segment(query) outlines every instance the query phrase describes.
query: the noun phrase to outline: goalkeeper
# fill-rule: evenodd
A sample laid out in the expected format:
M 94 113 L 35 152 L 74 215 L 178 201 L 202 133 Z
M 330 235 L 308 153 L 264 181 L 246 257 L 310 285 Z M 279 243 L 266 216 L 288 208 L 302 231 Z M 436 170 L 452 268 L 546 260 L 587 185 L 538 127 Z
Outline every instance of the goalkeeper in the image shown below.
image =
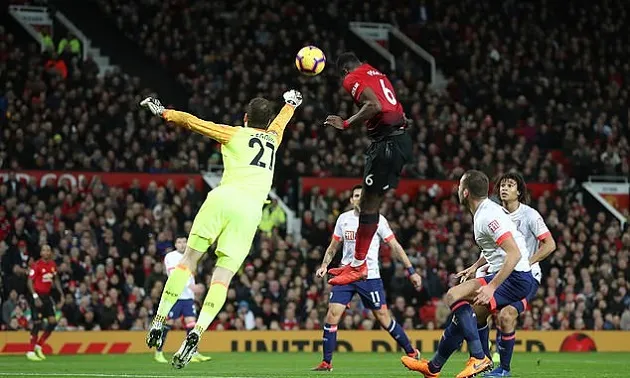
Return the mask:
M 224 304 L 230 282 L 248 254 L 256 231 L 261 219 L 263 205 L 272 186 L 276 150 L 281 142 L 285 127 L 302 101 L 301 93 L 292 89 L 283 95 L 286 104 L 274 119 L 271 102 L 263 98 L 254 98 L 248 104 L 244 118 L 245 127 L 233 127 L 202 120 L 185 112 L 164 109 L 159 100 L 149 97 L 139 104 L 147 108 L 155 115 L 160 116 L 167 121 L 214 139 L 220 142 L 224 165 L 224 173 L 219 186 L 210 192 L 195 218 L 183 257 L 166 282 L 156 314 L 146 340 L 148 347 L 160 347 L 163 343 L 163 327 L 166 317 L 186 286 L 190 276 L 196 271 L 198 261 L 212 244 L 217 240 L 217 261 L 210 285 L 196 324 L 172 358 L 172 365 L 179 369 L 187 365 L 197 350 L 201 336 L 214 319 Z

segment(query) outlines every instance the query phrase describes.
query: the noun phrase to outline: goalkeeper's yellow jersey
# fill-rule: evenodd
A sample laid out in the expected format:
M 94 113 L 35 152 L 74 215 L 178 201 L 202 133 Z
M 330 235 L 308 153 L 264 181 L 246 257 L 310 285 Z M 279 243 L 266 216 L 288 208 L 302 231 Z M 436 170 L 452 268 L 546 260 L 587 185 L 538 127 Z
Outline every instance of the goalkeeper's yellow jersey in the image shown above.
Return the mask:
M 216 140 L 222 144 L 221 151 L 223 157 L 224 169 L 220 187 L 239 189 L 241 193 L 245 192 L 253 199 L 265 201 L 271 188 L 276 160 L 276 151 L 281 142 L 285 127 L 294 113 L 294 107 L 290 105 L 285 105 L 266 130 L 253 128 L 228 126 L 202 120 L 190 114 L 174 110 L 165 110 L 162 115 L 165 120 L 190 129 Z

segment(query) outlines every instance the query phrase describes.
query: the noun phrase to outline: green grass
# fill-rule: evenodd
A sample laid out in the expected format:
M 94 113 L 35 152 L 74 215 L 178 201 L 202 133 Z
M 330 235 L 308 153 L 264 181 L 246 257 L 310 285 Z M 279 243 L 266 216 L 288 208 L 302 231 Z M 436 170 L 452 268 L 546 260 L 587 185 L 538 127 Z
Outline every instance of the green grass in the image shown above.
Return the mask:
M 420 377 L 417 373 L 407 371 L 400 363 L 398 354 L 380 353 L 337 353 L 334 358 L 334 372 L 312 372 L 308 370 L 320 361 L 320 354 L 310 353 L 219 353 L 212 355 L 213 361 L 202 363 L 192 363 L 183 370 L 173 370 L 170 365 L 154 363 L 151 355 L 99 355 L 49 356 L 45 362 L 29 362 L 22 356 L 0 356 L 0 377 L 110 377 L 114 378 L 149 377 L 211 378 L 226 377 L 312 377 L 329 376 L 337 378 L 348 377 Z M 544 353 L 516 353 L 513 359 L 513 377 L 538 377 L 571 378 L 586 377 L 609 378 L 630 376 L 629 365 L 630 353 L 594 353 L 572 354 Z M 443 371 L 442 377 L 453 377 L 463 368 L 466 357 L 463 353 L 453 356 Z

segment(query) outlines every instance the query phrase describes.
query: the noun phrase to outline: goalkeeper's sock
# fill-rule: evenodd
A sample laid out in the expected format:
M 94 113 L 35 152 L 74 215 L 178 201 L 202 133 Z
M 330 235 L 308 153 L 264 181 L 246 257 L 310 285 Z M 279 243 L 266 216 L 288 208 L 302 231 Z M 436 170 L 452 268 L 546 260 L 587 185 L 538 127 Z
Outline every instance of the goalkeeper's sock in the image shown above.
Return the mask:
M 413 354 L 415 351 L 408 337 L 399 323 L 392 319 L 390 324 L 387 329 L 389 333 L 392 337 L 397 342 L 400 347 L 404 349 L 405 353 L 409 354 Z
M 503 369 L 508 371 L 510 370 L 511 360 L 513 354 L 513 350 L 515 345 L 515 331 L 508 333 L 502 333 L 498 346 L 501 362 L 500 365 Z
M 455 351 L 461 347 L 464 339 L 462 331 L 454 321 L 451 321 L 445 330 L 439 343 L 437 351 L 429 363 L 429 368 L 432 373 L 436 373 L 439 372 L 450 357 Z
M 163 328 L 162 335 L 163 342 L 162 343 L 157 349 L 158 352 L 162 352 L 163 348 L 163 347 L 165 344 L 167 335 L 171 328 L 169 325 L 165 325 Z
M 205 299 L 194 329 L 200 336 L 206 330 L 219 312 L 223 306 L 227 298 L 228 284 L 220 281 L 213 281 L 211 284 Z
M 337 325 L 333 325 L 326 323 L 323 328 L 323 361 L 324 361 L 330 364 L 332 360 L 333 353 L 336 347 L 337 331 L 338 327 Z
M 484 327 L 478 328 L 478 331 L 479 337 L 484 354 L 490 358 L 492 358 L 490 351 L 489 332 L 489 326 L 486 324 Z
M 158 308 L 157 313 L 153 321 L 153 325 L 162 327 L 170 311 L 185 288 L 191 275 L 190 271 L 186 266 L 179 264 L 172 272 L 168 278 L 163 291 Z

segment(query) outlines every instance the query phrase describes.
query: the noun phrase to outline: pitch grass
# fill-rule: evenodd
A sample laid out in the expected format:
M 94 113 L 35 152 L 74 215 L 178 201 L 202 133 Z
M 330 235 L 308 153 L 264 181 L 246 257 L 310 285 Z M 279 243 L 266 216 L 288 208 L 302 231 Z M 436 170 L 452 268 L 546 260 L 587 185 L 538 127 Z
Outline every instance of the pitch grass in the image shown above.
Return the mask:
M 192 363 L 183 370 L 174 370 L 170 365 L 156 363 L 149 354 L 133 355 L 102 355 L 50 356 L 43 362 L 30 362 L 23 356 L 0 356 L 0 377 L 94 377 L 131 378 L 168 377 L 191 378 L 205 377 L 209 378 L 230 377 L 244 378 L 257 377 L 278 377 L 289 378 L 298 377 L 315 378 L 326 376 L 338 378 L 347 377 L 420 377 L 418 373 L 408 371 L 399 363 L 400 355 L 385 353 L 339 353 L 334 356 L 334 372 L 314 372 L 308 371 L 320 361 L 321 355 L 312 353 L 218 353 L 213 355 L 213 360 L 205 363 Z M 567 378 L 590 377 L 605 378 L 630 377 L 630 353 L 592 353 L 570 354 L 544 353 L 517 353 L 513 359 L 513 377 L 540 377 Z M 454 377 L 463 367 L 467 356 L 461 353 L 452 357 L 443 372 L 442 377 Z

